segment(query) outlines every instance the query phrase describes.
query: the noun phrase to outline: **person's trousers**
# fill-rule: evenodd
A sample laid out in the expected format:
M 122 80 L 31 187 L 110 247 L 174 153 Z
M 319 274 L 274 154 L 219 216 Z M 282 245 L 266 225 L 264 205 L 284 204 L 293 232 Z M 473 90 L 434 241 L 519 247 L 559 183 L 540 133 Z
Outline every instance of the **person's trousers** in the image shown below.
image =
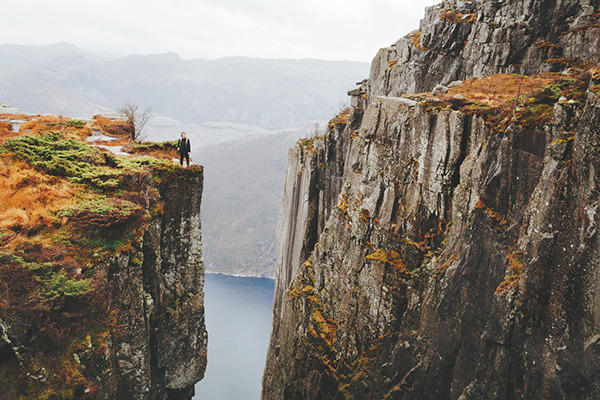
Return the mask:
M 189 153 L 180 153 L 180 165 L 183 166 L 184 157 L 186 160 L 188 168 L 189 166 Z

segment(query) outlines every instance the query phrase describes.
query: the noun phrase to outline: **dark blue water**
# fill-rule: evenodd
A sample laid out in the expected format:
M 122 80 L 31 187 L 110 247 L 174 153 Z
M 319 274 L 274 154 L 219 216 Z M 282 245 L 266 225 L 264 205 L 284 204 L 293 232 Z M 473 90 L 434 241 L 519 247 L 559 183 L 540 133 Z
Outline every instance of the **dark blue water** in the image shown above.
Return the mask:
M 208 335 L 208 364 L 204 379 L 197 384 L 194 400 L 260 400 L 261 383 L 268 344 L 272 315 L 272 303 L 274 288 L 274 280 L 258 278 L 241 278 L 207 273 L 205 285 L 205 312 Z

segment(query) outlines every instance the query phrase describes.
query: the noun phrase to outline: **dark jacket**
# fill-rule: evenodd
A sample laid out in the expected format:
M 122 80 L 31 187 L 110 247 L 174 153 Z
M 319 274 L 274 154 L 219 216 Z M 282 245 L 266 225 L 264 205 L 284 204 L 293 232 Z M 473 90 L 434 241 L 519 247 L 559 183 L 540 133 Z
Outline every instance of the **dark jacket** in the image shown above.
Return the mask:
M 185 154 L 191 152 L 191 144 L 189 138 L 184 139 L 179 139 L 177 146 L 178 149 L 180 154 Z

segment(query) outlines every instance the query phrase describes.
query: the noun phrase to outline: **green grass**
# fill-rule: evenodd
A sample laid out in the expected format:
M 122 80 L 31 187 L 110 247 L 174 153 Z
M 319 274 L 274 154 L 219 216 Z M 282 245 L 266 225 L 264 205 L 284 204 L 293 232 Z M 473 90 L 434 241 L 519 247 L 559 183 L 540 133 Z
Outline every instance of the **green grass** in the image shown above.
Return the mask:
M 59 133 L 50 132 L 40 136 L 25 135 L 7 140 L 0 148 L 0 153 L 10 153 L 17 158 L 27 162 L 37 169 L 52 175 L 68 178 L 71 182 L 89 185 L 102 191 L 123 188 L 122 184 L 126 176 L 144 172 L 148 169 L 164 172 L 173 171 L 171 162 L 148 157 L 133 158 L 117 156 L 103 152 L 81 141 L 63 138 Z

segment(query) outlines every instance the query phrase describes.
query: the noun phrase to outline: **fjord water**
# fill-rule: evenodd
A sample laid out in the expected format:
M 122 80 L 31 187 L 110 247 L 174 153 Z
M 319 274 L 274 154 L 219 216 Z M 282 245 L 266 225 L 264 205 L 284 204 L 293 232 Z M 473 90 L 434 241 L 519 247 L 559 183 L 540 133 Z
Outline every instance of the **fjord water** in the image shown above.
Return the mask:
M 205 315 L 208 334 L 208 364 L 204 379 L 196 385 L 194 400 L 260 400 L 262 375 L 265 363 L 272 317 L 272 302 L 274 290 L 274 280 L 262 278 L 245 278 L 214 274 L 206 274 L 205 289 Z

